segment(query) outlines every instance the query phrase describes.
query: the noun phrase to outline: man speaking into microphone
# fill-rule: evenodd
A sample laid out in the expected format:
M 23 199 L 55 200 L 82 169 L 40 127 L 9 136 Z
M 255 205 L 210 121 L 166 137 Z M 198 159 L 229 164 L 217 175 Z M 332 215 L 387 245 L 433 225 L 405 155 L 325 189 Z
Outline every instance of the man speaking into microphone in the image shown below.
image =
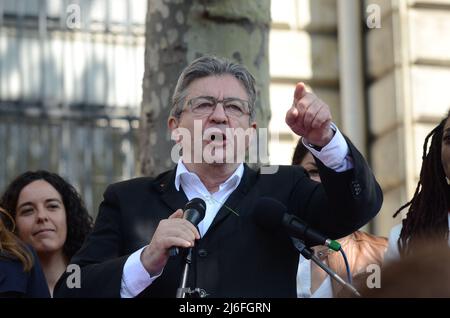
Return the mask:
M 274 235 L 255 224 L 251 215 L 260 197 L 270 197 L 278 201 L 315 229 L 332 239 L 348 235 L 370 221 L 378 212 L 382 203 L 382 192 L 366 162 L 359 152 L 340 132 L 332 122 L 329 106 L 312 93 L 307 92 L 303 83 L 296 84 L 292 106 L 286 114 L 286 122 L 292 131 L 303 138 L 303 142 L 316 158 L 322 184 L 310 180 L 302 167 L 290 166 L 280 167 L 271 173 L 253 170 L 242 161 L 249 146 L 247 139 L 243 148 L 238 146 L 232 131 L 257 129 L 255 104 L 257 95 L 254 78 L 244 66 L 216 57 L 206 56 L 194 60 L 181 74 L 172 97 L 172 109 L 167 122 L 176 143 L 183 150 L 175 168 L 154 178 L 144 177 L 113 184 L 106 189 L 93 232 L 71 262 L 81 267 L 81 288 L 68 288 L 68 274 L 59 280 L 56 290 L 56 297 L 175 297 L 184 265 L 182 253 L 170 253 L 175 249 L 193 248 L 187 286 L 204 290 L 209 297 L 296 297 L 296 281 L 298 254 L 288 235 Z M 204 199 L 206 206 L 205 216 L 197 227 L 183 216 L 183 207 L 194 198 Z M 203 139 L 194 138 L 198 131 L 202 132 Z

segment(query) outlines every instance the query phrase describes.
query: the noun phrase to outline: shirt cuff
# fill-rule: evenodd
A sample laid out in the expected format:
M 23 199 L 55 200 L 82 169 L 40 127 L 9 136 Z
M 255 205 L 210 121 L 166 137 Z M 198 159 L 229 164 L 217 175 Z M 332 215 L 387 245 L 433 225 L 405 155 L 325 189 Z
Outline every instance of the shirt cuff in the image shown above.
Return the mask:
M 157 275 L 153 277 L 147 272 L 142 263 L 140 257 L 142 252 L 146 246 L 145 246 L 130 255 L 124 265 L 121 283 L 121 287 L 120 292 L 121 298 L 131 298 L 135 297 L 141 293 L 144 289 L 151 285 L 153 281 L 159 277 L 162 273 L 162 271 Z
M 326 166 L 331 169 L 337 172 L 341 172 L 349 170 L 354 167 L 352 158 L 350 155 L 349 148 L 345 139 L 342 134 L 334 123 L 331 123 L 331 128 L 335 133 L 333 137 L 330 142 L 326 145 L 319 151 L 315 149 L 310 145 L 308 144 L 306 139 L 302 137 L 302 142 L 305 147 L 317 158 Z

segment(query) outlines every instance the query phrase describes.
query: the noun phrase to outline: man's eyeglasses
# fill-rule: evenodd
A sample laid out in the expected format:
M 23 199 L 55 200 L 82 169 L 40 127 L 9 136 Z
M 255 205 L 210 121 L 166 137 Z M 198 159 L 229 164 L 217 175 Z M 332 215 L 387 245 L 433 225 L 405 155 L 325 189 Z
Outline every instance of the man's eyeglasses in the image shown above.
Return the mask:
M 200 116 L 204 116 L 212 114 L 215 110 L 218 103 L 222 103 L 224 111 L 227 116 L 238 117 L 249 114 L 249 105 L 248 101 L 236 98 L 226 98 L 222 100 L 218 100 L 211 96 L 201 96 L 190 99 L 187 104 L 192 113 Z

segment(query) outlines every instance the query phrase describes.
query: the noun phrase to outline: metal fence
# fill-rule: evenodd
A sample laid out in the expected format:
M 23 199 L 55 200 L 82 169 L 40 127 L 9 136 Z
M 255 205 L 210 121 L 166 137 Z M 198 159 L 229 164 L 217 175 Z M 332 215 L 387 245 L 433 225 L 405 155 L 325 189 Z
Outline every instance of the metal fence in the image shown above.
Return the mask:
M 0 192 L 17 175 L 27 170 L 46 169 L 60 174 L 75 186 L 81 193 L 91 214 L 95 216 L 103 192 L 107 184 L 134 176 L 137 171 L 137 131 L 144 63 L 145 22 L 146 0 L 81 0 L 77 1 L 51 0 L 0 0 Z

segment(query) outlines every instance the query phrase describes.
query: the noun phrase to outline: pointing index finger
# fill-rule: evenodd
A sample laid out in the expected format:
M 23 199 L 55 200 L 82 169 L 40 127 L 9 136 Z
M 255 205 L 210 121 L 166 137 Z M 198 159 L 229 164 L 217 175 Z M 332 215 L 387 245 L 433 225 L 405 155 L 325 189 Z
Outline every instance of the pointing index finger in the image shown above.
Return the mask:
M 294 100 L 295 104 L 297 102 L 305 96 L 307 92 L 306 93 L 306 88 L 304 83 L 302 82 L 300 82 L 296 84 L 294 95 Z

